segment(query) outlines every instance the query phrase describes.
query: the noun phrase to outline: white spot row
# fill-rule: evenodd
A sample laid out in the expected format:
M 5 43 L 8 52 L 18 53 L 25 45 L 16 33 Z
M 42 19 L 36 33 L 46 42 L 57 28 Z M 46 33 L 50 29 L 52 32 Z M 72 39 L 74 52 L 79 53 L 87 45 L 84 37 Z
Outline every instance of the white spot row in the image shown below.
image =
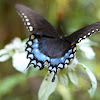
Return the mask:
M 69 64 L 70 61 L 67 59 L 66 58 L 65 63 Z
M 96 29 L 96 31 L 99 31 L 99 29 Z
M 86 35 L 82 37 L 85 39 L 86 37 Z
M 31 64 L 37 65 L 37 67 L 41 68 L 42 66 L 42 65 L 39 61 L 37 64 L 36 60 L 32 60 L 34 61 L 31 61 Z
M 32 60 L 34 61 L 31 61 L 32 64 L 36 65 L 36 60 Z
M 50 65 L 49 70 L 52 71 L 52 67 Z
M 90 36 L 92 34 L 90 32 L 86 35 Z M 78 42 L 81 42 L 82 38 L 79 38 Z M 87 36 L 85 35 L 83 36 L 84 40 Z M 93 33 L 96 31 L 94 30 L 90 31 Z M 100 29 L 96 29 L 97 33 L 99 30 Z
M 55 66 L 54 69 L 51 65 L 48 70 L 55 73 L 57 72 L 57 68 Z
M 33 50 L 30 48 L 25 49 L 30 52 Z
M 75 52 L 76 51 L 76 47 L 74 47 L 73 52 Z
M 26 14 L 22 13 L 23 16 Z
M 91 35 L 90 31 L 88 34 L 89 35 Z
M 63 68 L 63 64 L 59 64 L 58 67 L 59 68 L 63 69 L 61 68 Z
M 28 27 L 26 27 L 30 30 L 28 31 L 33 31 L 33 27 L 32 27 L 30 22 L 29 21 L 28 17 L 23 13 L 22 14 L 23 18 L 24 17 L 23 21 L 25 21 L 24 25 L 28 25 Z
M 79 38 L 78 42 L 81 42 L 82 38 Z
M 26 14 L 25 16 L 24 14 L 24 18 L 27 18 Z
M 55 67 L 51 70 L 55 72 L 56 72 L 57 69 Z
M 30 46 L 33 44 L 32 41 L 29 41 L 28 44 Z
M 25 19 L 25 21 L 29 21 L 29 19 Z
M 29 22 L 27 22 L 27 25 L 31 25 L 31 23 Z
M 33 31 L 33 27 L 31 26 L 29 26 L 29 31 Z
M 29 58 L 33 59 L 34 57 L 34 55 L 33 54 L 29 54 L 28 57 Z
M 64 66 L 66 69 L 68 67 L 66 63 Z
M 40 69 L 42 67 L 42 64 L 39 62 L 38 61 L 37 66 L 39 66 Z
M 74 56 L 74 54 L 72 54 L 68 57 L 73 58 Z

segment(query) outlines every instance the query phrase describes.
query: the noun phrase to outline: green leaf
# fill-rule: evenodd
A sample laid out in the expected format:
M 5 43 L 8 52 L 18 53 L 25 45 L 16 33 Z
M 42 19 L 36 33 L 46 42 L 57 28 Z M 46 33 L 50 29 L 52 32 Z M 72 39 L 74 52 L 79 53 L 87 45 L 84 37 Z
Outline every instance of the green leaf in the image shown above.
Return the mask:
M 92 98 L 96 90 L 97 86 L 97 81 L 94 75 L 84 64 L 80 63 L 79 63 L 85 70 L 87 73 L 90 79 L 92 87 L 88 90 L 89 93 L 91 98 Z
M 60 74 L 59 77 L 59 82 L 66 88 L 67 88 L 68 82 L 68 78 L 66 74 Z
M 21 74 L 16 74 L 18 75 L 9 76 L 6 78 L 2 80 L 0 80 L 0 98 L 4 95 L 6 94 L 15 86 L 20 82 L 21 82 L 25 81 L 26 77 L 25 75 Z
M 78 86 L 78 78 L 75 72 L 70 72 L 72 71 L 68 72 L 68 77 L 69 75 L 70 80 L 74 85 Z
M 68 86 L 67 89 L 63 86 L 61 84 L 58 84 L 58 86 L 57 86 L 57 90 L 62 97 L 62 99 L 61 100 L 74 100 L 72 99 L 72 94 L 71 94 L 70 88 Z M 56 100 L 56 99 L 55 99 Z M 60 100 L 60 99 L 59 99 Z
M 46 76 L 43 81 L 40 87 L 38 95 L 39 100 L 48 100 L 48 96 L 49 97 L 51 93 L 53 93 L 56 88 L 58 81 L 58 79 L 56 75 L 55 77 L 55 81 L 53 83 L 52 80 L 54 73 L 52 71 L 52 73 Z

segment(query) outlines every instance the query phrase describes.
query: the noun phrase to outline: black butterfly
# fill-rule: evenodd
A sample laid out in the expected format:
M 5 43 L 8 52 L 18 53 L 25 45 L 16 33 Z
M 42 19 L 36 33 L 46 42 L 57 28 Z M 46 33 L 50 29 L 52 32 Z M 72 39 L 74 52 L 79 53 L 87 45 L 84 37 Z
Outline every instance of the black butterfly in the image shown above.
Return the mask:
M 61 36 L 57 30 L 42 16 L 30 8 L 26 6 L 19 4 L 17 4 L 16 7 L 17 10 L 19 15 L 21 16 L 25 24 L 27 29 L 33 34 L 31 35 L 30 35 L 29 39 L 26 44 L 27 46 L 25 50 L 28 52 L 27 57 L 28 58 L 30 58 L 30 64 L 29 62 L 27 69 L 32 63 L 34 66 L 35 67 L 39 67 L 40 70 L 44 68 L 44 66 L 48 66 L 48 71 L 51 72 L 49 73 L 54 72 L 54 77 L 53 75 L 52 83 L 55 79 L 55 75 L 56 75 L 58 70 L 60 69 L 61 70 L 68 65 L 69 65 L 71 60 L 74 59 L 74 56 L 76 52 L 76 44 L 80 42 L 84 39 L 88 37 L 92 34 L 98 32 L 99 32 L 100 28 L 100 22 L 97 22 L 93 24 L 83 28 L 77 31 L 66 37 L 65 36 Z

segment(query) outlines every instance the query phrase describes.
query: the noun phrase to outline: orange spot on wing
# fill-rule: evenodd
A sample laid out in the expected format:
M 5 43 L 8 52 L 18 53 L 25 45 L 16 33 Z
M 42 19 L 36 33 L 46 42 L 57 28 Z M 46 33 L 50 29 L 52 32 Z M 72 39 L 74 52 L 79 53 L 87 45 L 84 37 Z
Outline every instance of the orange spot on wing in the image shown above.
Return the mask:
M 74 45 L 74 43 L 71 43 L 71 45 Z
M 45 63 L 48 64 L 47 60 Z
M 41 38 L 43 35 L 40 35 Z

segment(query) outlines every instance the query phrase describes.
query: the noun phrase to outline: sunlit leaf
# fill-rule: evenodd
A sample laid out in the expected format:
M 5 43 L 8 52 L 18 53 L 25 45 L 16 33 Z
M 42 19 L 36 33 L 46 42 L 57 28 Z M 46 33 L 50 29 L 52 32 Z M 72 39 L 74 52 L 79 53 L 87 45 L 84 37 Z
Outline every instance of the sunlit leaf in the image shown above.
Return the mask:
M 75 57 L 70 65 L 68 65 L 68 68 L 71 72 L 71 70 L 75 71 L 76 65 L 77 67 L 78 61 L 76 57 Z
M 91 47 L 85 46 L 80 46 L 80 48 L 85 54 L 86 58 L 91 59 L 93 59 L 95 57 L 95 53 Z
M 25 75 L 19 74 L 17 75 L 10 76 L 2 80 L 0 80 L 0 98 L 11 90 L 14 86 L 20 82 L 22 82 L 26 79 Z
M 62 96 L 62 99 L 61 100 L 74 100 L 72 99 L 72 95 L 71 94 L 73 93 L 71 92 L 69 87 L 65 88 L 64 86 L 61 85 L 61 84 L 58 84 L 57 89 L 59 93 Z M 56 100 L 56 99 L 55 100 Z M 59 100 L 60 100 L 60 99 Z
M 90 46 L 88 47 L 93 46 L 98 46 L 98 43 L 94 42 L 87 38 L 83 41 L 82 41 L 78 44 L 76 45 L 81 46 Z
M 78 78 L 75 72 L 70 72 L 72 71 L 68 72 L 68 77 L 69 75 L 70 80 L 74 85 L 78 86 Z
M 60 74 L 59 77 L 59 82 L 66 88 L 67 88 L 68 82 L 68 78 L 66 74 Z
M 92 41 L 88 39 L 84 39 L 86 40 L 80 42 L 78 45 L 81 51 L 82 50 L 84 52 L 87 59 L 93 59 L 95 57 L 95 53 L 92 48 L 91 46 L 98 46 L 98 43 Z
M 45 77 L 41 85 L 39 90 L 38 95 L 39 100 L 48 100 L 48 96 L 49 97 L 51 93 L 53 93 L 56 88 L 58 81 L 58 79 L 56 75 L 55 80 L 56 81 L 52 82 L 52 78 L 54 73 L 52 72 L 51 74 L 47 75 L 46 79 Z
M 90 95 L 90 97 L 94 97 L 93 96 L 96 90 L 97 86 L 97 81 L 94 75 L 84 64 L 80 63 L 79 63 L 85 70 L 87 73 L 90 79 L 92 87 L 88 90 L 88 91 Z

